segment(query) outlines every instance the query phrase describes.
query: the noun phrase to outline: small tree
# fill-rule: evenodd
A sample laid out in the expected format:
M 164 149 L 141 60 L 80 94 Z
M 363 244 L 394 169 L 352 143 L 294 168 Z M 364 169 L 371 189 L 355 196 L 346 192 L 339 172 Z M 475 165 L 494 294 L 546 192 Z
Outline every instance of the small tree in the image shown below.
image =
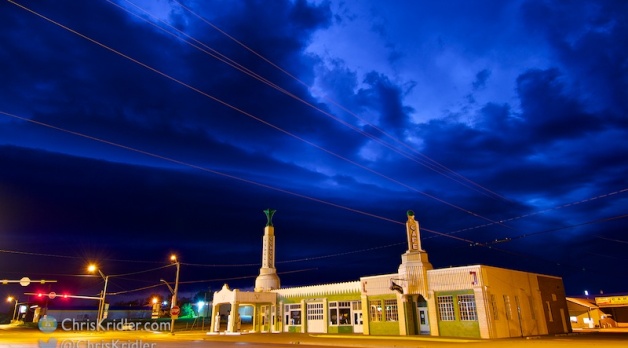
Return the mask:
M 191 303 L 187 302 L 188 303 L 184 303 L 181 307 L 181 311 L 180 318 L 193 318 L 195 314 Z

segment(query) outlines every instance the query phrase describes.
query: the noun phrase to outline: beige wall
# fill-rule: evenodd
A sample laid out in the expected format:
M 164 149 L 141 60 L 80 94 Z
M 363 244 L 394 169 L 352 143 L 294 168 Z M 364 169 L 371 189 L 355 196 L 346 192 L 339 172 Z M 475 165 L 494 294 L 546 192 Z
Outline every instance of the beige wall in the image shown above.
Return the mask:
M 547 315 L 544 311 L 544 301 L 542 295 L 542 291 L 548 292 L 543 296 L 551 296 L 548 291 L 541 289 L 538 281 L 539 277 L 552 280 L 552 285 L 562 286 L 562 280 L 557 277 L 553 277 L 507 269 L 479 265 L 432 270 L 428 271 L 430 318 L 432 335 L 439 335 L 437 326 L 438 312 L 434 294 L 443 291 L 472 290 L 475 295 L 481 338 L 497 338 L 539 335 L 548 334 Z M 559 290 L 555 291 L 556 298 L 554 306 L 556 310 L 560 310 L 559 304 L 564 301 L 564 293 Z M 557 326 L 560 322 L 560 314 L 554 313 L 552 325 Z

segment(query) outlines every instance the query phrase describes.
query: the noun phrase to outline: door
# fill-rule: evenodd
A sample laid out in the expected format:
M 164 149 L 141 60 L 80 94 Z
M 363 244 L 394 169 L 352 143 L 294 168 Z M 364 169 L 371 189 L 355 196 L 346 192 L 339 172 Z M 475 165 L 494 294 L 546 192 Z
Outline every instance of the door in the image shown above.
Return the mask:
M 356 333 L 363 333 L 363 317 L 362 310 L 361 301 L 353 301 L 352 304 L 351 311 L 352 309 L 353 327 L 353 332 Z
M 354 309 L 353 314 L 353 332 L 356 333 L 363 333 L 363 324 L 362 311 L 355 311 Z
M 326 328 L 325 323 L 323 316 L 323 311 L 324 311 L 322 302 L 318 302 L 314 303 L 307 303 L 306 309 L 307 327 L 307 333 L 322 333 L 326 332 Z
M 420 334 L 430 334 L 430 329 L 428 319 L 428 312 L 427 307 L 418 307 L 418 314 L 419 328 Z

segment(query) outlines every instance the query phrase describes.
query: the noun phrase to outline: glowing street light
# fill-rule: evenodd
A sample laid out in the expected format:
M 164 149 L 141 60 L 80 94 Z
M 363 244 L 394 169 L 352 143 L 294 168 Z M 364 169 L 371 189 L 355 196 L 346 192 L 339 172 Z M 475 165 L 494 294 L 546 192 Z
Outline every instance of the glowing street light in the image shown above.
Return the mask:
M 7 298 L 7 302 L 11 302 L 15 301 L 14 312 L 13 311 L 12 321 L 16 320 L 15 319 L 16 314 L 17 310 L 18 303 L 18 299 L 13 297 L 14 296 L 10 296 Z
M 105 276 L 101 270 L 94 264 L 90 264 L 87 269 L 89 273 L 94 273 L 96 270 L 104 280 L 104 286 L 101 297 L 100 298 L 100 302 L 97 317 L 98 326 L 97 324 L 97 330 L 100 330 L 100 324 L 104 319 L 105 302 L 106 292 L 108 281 L 109 276 Z

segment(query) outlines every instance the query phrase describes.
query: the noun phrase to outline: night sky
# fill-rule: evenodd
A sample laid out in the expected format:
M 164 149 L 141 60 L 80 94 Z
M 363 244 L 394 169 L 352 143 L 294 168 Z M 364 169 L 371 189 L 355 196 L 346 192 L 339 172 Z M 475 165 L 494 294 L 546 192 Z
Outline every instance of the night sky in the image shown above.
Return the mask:
M 38 1 L 18 0 L 0 2 L 0 278 L 58 279 L 54 285 L 0 285 L 0 296 L 40 290 L 96 295 L 103 285 L 99 277 L 83 277 L 87 263 L 95 261 L 106 275 L 118 275 L 162 267 L 175 252 L 181 261 L 181 291 L 217 290 L 226 282 L 233 288 L 252 289 L 260 264 L 266 208 L 275 208 L 276 264 L 283 287 L 358 280 L 360 276 L 395 273 L 407 248 L 405 230 L 406 210 L 413 210 L 421 226 L 423 246 L 435 268 L 481 264 L 563 277 L 568 295 L 628 292 L 628 255 L 628 2 L 624 1 L 283 1 L 210 1 L 166 0 Z M 147 291 L 168 291 L 164 286 L 149 289 L 163 278 L 174 281 L 174 267 L 112 278 L 109 291 L 135 296 Z

